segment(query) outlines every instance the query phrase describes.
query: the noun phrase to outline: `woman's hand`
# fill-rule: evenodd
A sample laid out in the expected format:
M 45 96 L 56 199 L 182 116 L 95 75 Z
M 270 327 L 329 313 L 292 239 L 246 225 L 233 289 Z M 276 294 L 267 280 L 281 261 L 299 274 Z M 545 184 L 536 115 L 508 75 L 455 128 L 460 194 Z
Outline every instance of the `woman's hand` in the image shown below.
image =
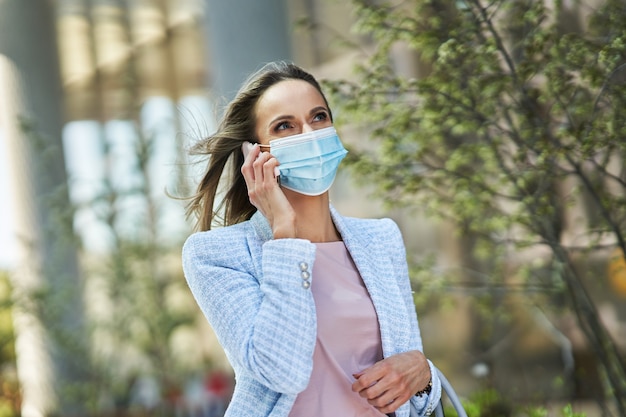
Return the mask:
M 429 366 L 427 360 L 422 352 L 416 350 L 393 355 L 354 375 L 356 379 L 352 386 L 352 390 L 358 393 L 383 414 L 387 414 L 393 412 L 418 392 L 426 387 L 431 377 Z
M 246 142 L 242 146 L 242 151 L 245 156 L 241 171 L 247 186 L 250 202 L 264 215 L 271 225 L 274 238 L 296 238 L 295 212 L 279 186 L 276 173 L 279 162 L 268 152 L 261 152 L 260 146 Z

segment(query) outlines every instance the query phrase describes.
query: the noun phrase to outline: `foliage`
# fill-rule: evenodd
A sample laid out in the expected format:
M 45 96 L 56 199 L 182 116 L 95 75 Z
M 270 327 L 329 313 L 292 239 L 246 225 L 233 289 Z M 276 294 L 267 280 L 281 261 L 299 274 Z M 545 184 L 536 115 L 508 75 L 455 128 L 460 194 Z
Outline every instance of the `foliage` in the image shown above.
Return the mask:
M 347 160 L 361 181 L 376 185 L 376 192 L 390 205 L 424 209 L 432 217 L 454 222 L 462 234 L 470 238 L 474 259 L 490 262 L 493 269 L 486 285 L 506 285 L 504 268 L 526 269 L 526 285 L 563 290 L 606 377 L 606 396 L 615 400 L 620 414 L 626 414 L 626 369 L 618 351 L 599 318 L 576 264 L 587 254 L 604 254 L 615 247 L 626 254 L 626 172 L 623 161 L 626 156 L 626 3 L 619 0 L 607 0 L 583 22 L 562 1 L 496 0 L 370 2 L 355 0 L 358 21 L 355 28 L 372 39 L 377 47 L 366 63 L 356 68 L 356 78 L 325 83 L 337 106 L 353 121 L 367 126 L 378 146 L 375 153 L 353 146 Z M 411 50 L 418 69 L 409 75 L 400 73 L 395 47 L 400 44 Z M 537 248 L 547 249 L 540 265 L 516 265 L 514 257 Z M 584 214 L 584 219 L 570 220 L 575 206 Z
M 469 417 L 495 417 L 514 416 L 525 417 L 547 417 L 550 415 L 545 407 L 530 407 L 526 406 L 519 409 L 515 409 L 510 402 L 497 391 L 493 389 L 475 391 L 470 397 L 462 401 L 464 409 Z M 585 417 L 585 413 L 580 413 L 574 412 L 571 404 L 567 404 L 560 410 L 558 415 L 562 417 Z M 444 413 L 446 416 L 453 417 L 457 416 L 456 410 L 444 400 Z
M 16 372 L 16 359 L 14 347 L 15 335 L 14 337 L 11 309 L 13 303 L 10 296 L 11 292 L 10 281 L 8 275 L 0 271 L 0 417 L 14 417 L 19 416 L 20 410 L 21 397 Z
M 41 377 L 47 382 L 54 378 L 54 385 L 50 390 L 54 397 L 55 407 L 70 414 L 82 412 L 93 392 L 87 383 L 89 376 L 89 353 L 83 325 L 84 321 L 80 282 L 75 252 L 78 242 L 72 231 L 73 209 L 69 204 L 68 190 L 63 164 L 62 151 L 54 136 L 42 130 L 36 119 L 19 115 L 18 124 L 29 145 L 33 164 L 31 175 L 38 179 L 30 184 L 34 189 L 35 197 L 31 207 L 41 223 L 32 241 L 25 240 L 28 254 L 25 258 L 31 260 L 30 265 L 20 264 L 10 274 L 13 279 L 11 289 L 11 313 L 26 334 L 35 331 L 40 339 L 39 364 L 49 361 L 49 377 Z M 33 372 L 26 367 L 33 365 L 27 364 L 22 372 Z
M 194 302 L 188 293 L 178 260 L 179 241 L 172 236 L 165 239 L 159 229 L 165 211 L 162 204 L 165 195 L 154 189 L 150 167 L 154 156 L 153 139 L 141 131 L 141 126 L 136 122 L 137 128 L 134 132 L 135 153 L 127 159 L 133 162 L 133 178 L 123 183 L 115 182 L 116 173 L 111 168 L 105 173 L 104 184 L 98 184 L 102 192 L 86 205 L 99 213 L 98 221 L 108 242 L 106 253 L 93 259 L 93 254 L 86 253 L 85 269 L 89 283 L 88 297 L 97 294 L 94 302 L 101 306 L 91 310 L 90 319 L 94 344 L 93 366 L 97 376 L 93 381 L 99 390 L 111 396 L 116 408 L 125 409 L 132 406 L 132 392 L 140 380 L 147 378 L 155 382 L 161 401 L 160 412 L 169 412 L 166 396 L 179 392 L 186 378 L 204 364 L 196 363 L 189 369 L 188 358 L 179 358 L 173 345 L 175 332 L 192 325 L 197 315 Z M 103 136 L 103 146 L 108 154 L 108 140 Z M 135 204 L 128 204 L 131 199 Z
M 71 361 L 68 365 L 81 370 L 81 376 L 56 389 L 64 400 L 72 398 L 84 407 L 84 412 L 97 413 L 113 408 L 115 412 L 132 408 L 132 392 L 141 378 L 151 378 L 162 392 L 155 393 L 162 400 L 160 412 L 168 412 L 165 397 L 180 388 L 186 378 L 205 364 L 199 363 L 190 364 L 190 359 L 177 356 L 173 343 L 175 331 L 192 325 L 198 312 L 187 290 L 179 263 L 180 240 L 170 235 L 166 240 L 158 230 L 167 213 L 162 203 L 167 197 L 162 190 L 156 190 L 152 180 L 151 165 L 156 157 L 152 138 L 141 130 L 141 123 L 136 121 L 133 140 L 135 149 L 124 157 L 132 163 L 132 177 L 120 182 L 114 165 L 108 163 L 102 181 L 90 183 L 91 190 L 98 190 L 93 200 L 79 202 L 68 206 L 66 186 L 52 188 L 43 203 L 54 221 L 56 246 L 68 245 L 74 248 L 83 244 L 94 245 L 82 240 L 81 222 L 73 222 L 77 215 L 86 210 L 96 215 L 89 227 L 99 227 L 100 253 L 86 250 L 81 254 L 81 289 L 68 288 L 65 281 L 13 293 L 14 302 L 7 308 L 19 308 L 41 318 L 49 331 L 49 336 Z M 61 160 L 60 150 L 43 141 L 35 123 L 22 119 L 22 127 L 45 165 Z M 86 297 L 86 312 L 83 317 L 72 317 L 83 326 L 64 326 L 62 320 L 69 304 L 82 304 L 81 295 Z M 115 159 L 102 126 L 102 146 L 107 160 Z M 71 273 L 59 266 L 59 256 L 50 256 L 48 268 L 54 267 L 62 273 Z

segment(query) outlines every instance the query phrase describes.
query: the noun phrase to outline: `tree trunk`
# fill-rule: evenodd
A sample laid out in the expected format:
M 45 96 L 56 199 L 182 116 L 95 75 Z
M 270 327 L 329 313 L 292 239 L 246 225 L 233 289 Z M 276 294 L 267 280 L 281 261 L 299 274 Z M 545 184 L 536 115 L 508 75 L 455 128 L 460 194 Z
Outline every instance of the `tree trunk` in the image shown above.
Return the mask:
M 577 272 L 568 253 L 557 243 L 552 243 L 551 247 L 554 254 L 564 267 L 563 276 L 572 306 L 572 310 L 576 313 L 578 324 L 585 335 L 602 368 L 606 374 L 605 379 L 606 393 L 614 398 L 619 415 L 626 415 L 626 368 L 617 348 L 606 328 L 600 320 L 595 304 L 587 292 L 581 278 Z
M 85 389 L 80 385 L 87 364 L 79 360 L 86 351 L 82 343 L 82 295 L 71 228 L 71 216 L 62 146 L 62 88 L 60 79 L 52 3 L 45 0 L 0 0 L 0 129 L 7 144 L 9 167 L 14 195 L 10 197 L 15 209 L 14 230 L 19 253 L 13 273 L 14 313 L 18 377 L 22 388 L 22 417 L 58 415 L 69 416 L 84 414 L 75 388 Z

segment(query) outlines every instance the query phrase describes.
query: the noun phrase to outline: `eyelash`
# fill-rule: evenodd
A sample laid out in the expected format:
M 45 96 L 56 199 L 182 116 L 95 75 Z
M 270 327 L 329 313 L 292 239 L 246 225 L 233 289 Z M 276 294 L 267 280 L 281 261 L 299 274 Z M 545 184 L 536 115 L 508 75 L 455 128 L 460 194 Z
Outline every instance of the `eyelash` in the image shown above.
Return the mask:
M 328 114 L 325 112 L 320 112 L 315 115 L 314 119 L 319 118 L 317 117 L 321 116 L 323 117 L 319 120 L 327 120 L 328 118 Z
M 274 130 L 274 131 L 279 132 L 277 131 L 286 130 L 281 128 L 284 126 L 286 126 L 290 123 L 288 122 L 281 122 L 277 124 Z
M 313 121 L 324 121 L 328 119 L 328 114 L 325 112 L 319 112 L 313 117 Z M 282 130 L 286 130 L 282 127 L 290 125 L 289 124 L 289 122 L 286 121 L 278 123 L 274 129 L 275 132 L 278 132 Z

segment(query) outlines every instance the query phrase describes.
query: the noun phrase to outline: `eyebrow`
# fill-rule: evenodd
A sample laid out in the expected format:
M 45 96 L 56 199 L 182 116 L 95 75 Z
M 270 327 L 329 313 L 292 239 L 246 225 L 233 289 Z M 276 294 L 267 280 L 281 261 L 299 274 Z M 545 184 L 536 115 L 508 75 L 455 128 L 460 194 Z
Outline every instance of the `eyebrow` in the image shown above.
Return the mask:
M 280 120 L 291 120 L 295 118 L 293 115 L 281 115 L 272 120 L 267 126 L 271 126 L 276 122 Z M 309 115 L 311 115 L 320 111 L 321 110 L 325 111 L 328 115 L 329 111 L 325 106 L 317 106 L 310 110 Z

